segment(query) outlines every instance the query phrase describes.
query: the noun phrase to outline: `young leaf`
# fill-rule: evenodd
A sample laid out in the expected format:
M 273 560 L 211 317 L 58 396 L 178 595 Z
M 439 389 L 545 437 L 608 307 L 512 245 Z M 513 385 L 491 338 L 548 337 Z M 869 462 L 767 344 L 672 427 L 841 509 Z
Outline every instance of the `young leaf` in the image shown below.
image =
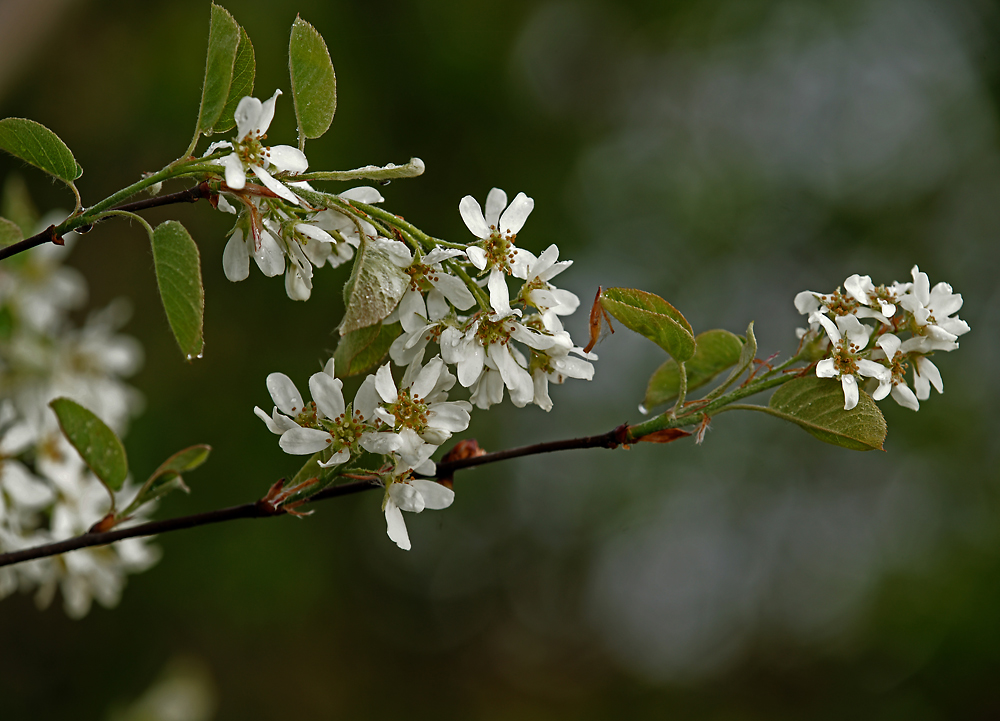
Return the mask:
M 349 279 L 344 288 L 345 316 L 339 327 L 341 337 L 351 332 L 380 322 L 394 310 L 409 284 L 410 278 L 391 261 L 388 254 L 367 238 L 363 238 Z
M 114 432 L 92 412 L 68 398 L 62 397 L 54 400 L 49 404 L 55 412 L 63 432 L 91 470 L 111 492 L 120 490 L 128 473 L 128 468 L 125 450 L 120 440 Z
M 5 218 L 0 217 L 0 249 L 18 242 L 23 239 L 23 234 L 20 227 L 14 222 Z
M 876 404 L 866 392 L 860 390 L 858 404 L 850 411 L 844 411 L 844 397 L 841 383 L 837 380 L 807 376 L 792 380 L 780 387 L 772 396 L 769 405 L 772 414 L 797 424 L 821 441 L 853 450 L 883 450 L 883 444 L 887 434 L 886 422 Z
M 696 347 L 694 355 L 685 364 L 688 392 L 707 384 L 717 375 L 738 362 L 744 343 L 740 337 L 726 330 L 718 329 L 704 332 L 696 336 Z M 677 362 L 669 358 L 650 378 L 643 404 L 648 409 L 673 400 L 677 395 L 679 387 L 679 376 Z
M 206 461 L 212 447 L 205 445 L 195 445 L 174 454 L 162 463 L 144 484 L 128 507 L 118 514 L 118 519 L 123 519 L 136 511 L 142 506 L 160 498 L 177 488 L 189 493 L 188 487 L 184 484 L 181 474 L 194 469 Z
M 84 173 L 70 150 L 58 136 L 46 127 L 34 121 L 21 118 L 6 118 L 0 121 L 0 148 L 14 156 L 58 178 L 70 185 Z
M 601 293 L 600 301 L 605 310 L 630 329 L 646 337 L 664 349 L 678 362 L 685 362 L 693 356 L 695 349 L 695 339 L 690 325 L 681 313 L 665 300 L 654 294 L 635 289 L 617 288 L 608 288 Z
M 403 330 L 398 322 L 390 325 L 375 324 L 350 332 L 341 338 L 334 353 L 336 375 L 341 378 L 367 372 L 377 367 L 388 352 L 392 343 Z
M 226 132 L 236 126 L 234 114 L 239 101 L 246 96 L 252 96 L 255 78 L 255 56 L 252 44 L 245 30 L 240 26 L 240 38 L 236 53 L 231 82 L 227 101 L 218 120 L 212 128 L 212 132 L 217 133 Z
M 746 332 L 746 338 L 741 350 L 737 364 L 723 383 L 706 396 L 707 399 L 713 399 L 719 396 L 735 382 L 752 364 L 756 356 L 757 348 L 757 343 L 753 331 L 754 322 L 751 320 Z
M 292 26 L 289 47 L 289 66 L 294 106 L 299 129 L 299 144 L 301 149 L 306 138 L 319 138 L 330 128 L 336 109 L 336 77 L 326 44 L 316 29 L 298 16 Z
M 170 325 L 181 351 L 188 361 L 196 357 L 200 358 L 203 350 L 203 328 L 204 296 L 198 247 L 183 226 L 178 221 L 166 221 L 156 228 L 151 239 L 157 280 L 163 305 Z
M 211 7 L 210 31 L 205 75 L 198 122 L 198 131 L 208 135 L 213 132 L 213 127 L 219 120 L 227 103 L 234 74 L 234 67 L 241 38 L 241 28 L 227 10 L 213 3 Z

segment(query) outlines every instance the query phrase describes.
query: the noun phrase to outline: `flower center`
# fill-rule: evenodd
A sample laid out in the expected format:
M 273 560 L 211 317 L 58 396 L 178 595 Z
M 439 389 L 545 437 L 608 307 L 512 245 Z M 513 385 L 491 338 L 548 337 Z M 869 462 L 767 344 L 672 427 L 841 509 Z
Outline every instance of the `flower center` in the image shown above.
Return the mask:
M 310 401 L 306 403 L 301 411 L 293 420 L 300 426 L 308 428 L 314 428 L 324 430 L 324 426 L 320 423 L 315 402 Z
M 426 428 L 427 422 L 428 406 L 417 396 L 412 396 L 409 388 L 399 390 L 396 402 L 385 407 L 388 412 L 396 418 L 395 431 L 404 428 L 409 428 L 418 433 L 423 432 Z
M 241 142 L 236 143 L 235 151 L 243 163 L 248 166 L 257 166 L 265 169 L 270 165 L 268 149 L 263 146 L 261 141 L 265 136 L 258 136 L 254 130 Z
M 495 226 L 491 226 L 491 237 L 482 244 L 487 260 L 487 267 L 495 267 L 511 275 L 511 265 L 514 261 L 517 250 L 513 245 L 517 235 L 513 233 L 504 236 Z
M 833 313 L 838 316 L 844 316 L 851 315 L 861 304 L 852 297 L 844 295 L 839 288 L 832 294 L 831 300 L 825 302 L 826 307 Z
M 353 452 L 357 452 L 357 443 L 361 436 L 368 428 L 361 416 L 361 411 L 356 411 L 352 413 L 349 405 L 346 410 L 336 418 L 323 421 L 318 427 L 329 432 L 334 440 L 332 447 L 339 449 L 346 448 Z
M 410 286 L 412 290 L 419 291 L 423 291 L 430 290 L 433 282 L 438 280 L 439 276 L 437 271 L 425 265 L 418 263 L 413 263 L 402 271 L 410 276 Z
M 858 367 L 855 355 L 859 349 L 857 345 L 849 342 L 846 338 L 838 342 L 835 351 L 832 355 L 835 367 L 838 371 L 840 375 L 855 375 L 858 371 Z
M 507 344 L 510 339 L 510 335 L 515 329 L 504 320 L 500 320 L 494 321 L 487 318 L 481 320 L 475 335 L 478 341 L 485 347 L 496 343 Z

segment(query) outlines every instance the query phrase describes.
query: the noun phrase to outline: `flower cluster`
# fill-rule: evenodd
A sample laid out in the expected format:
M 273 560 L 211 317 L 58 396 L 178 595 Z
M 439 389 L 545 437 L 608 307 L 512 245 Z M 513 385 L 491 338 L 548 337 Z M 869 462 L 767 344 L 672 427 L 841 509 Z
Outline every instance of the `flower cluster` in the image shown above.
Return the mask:
M 919 410 L 919 402 L 929 398 L 931 387 L 943 393 L 943 384 L 939 370 L 928 357 L 937 351 L 950 351 L 958 348 L 958 337 L 968 332 L 971 327 L 956 315 L 963 305 L 962 296 L 953 292 L 949 284 L 942 282 L 931 287 L 927 275 L 914 265 L 911 282 L 875 286 L 869 276 L 853 275 L 846 279 L 843 288 L 827 295 L 804 290 L 795 297 L 795 306 L 799 312 L 808 316 L 809 329 L 800 329 L 799 335 L 805 342 L 817 342 L 823 350 L 823 357 L 816 365 L 816 375 L 823 378 L 840 378 L 845 396 L 845 411 L 854 408 L 858 404 L 860 383 L 868 383 L 875 401 L 890 395 L 900 405 L 913 410 Z M 907 374 L 912 367 L 913 389 L 907 383 Z
M 141 405 L 139 394 L 120 379 L 132 374 L 142 361 L 142 349 L 134 339 L 116 333 L 128 316 L 128 307 L 118 302 L 90 316 L 81 328 L 73 328 L 66 315 L 86 301 L 86 286 L 76 272 L 61 265 L 67 251 L 49 244 L 5 262 L 0 268 L 0 414 L 0 552 L 15 551 L 83 534 L 108 511 L 109 500 L 105 489 L 62 434 L 48 401 L 65 395 L 90 408 L 120 433 Z M 37 604 L 48 606 L 59 588 L 68 615 L 79 618 L 88 612 L 94 598 L 109 608 L 117 604 L 128 573 L 145 570 L 158 560 L 158 550 L 139 539 L 129 539 L 113 546 L 97 547 L 0 569 L 0 599 L 16 590 L 36 590 Z
M 308 168 L 308 160 L 301 150 L 287 145 L 263 146 L 263 141 L 274 115 L 276 101 L 281 92 L 277 89 L 271 98 L 263 102 L 254 97 L 243 97 L 236 109 L 237 134 L 233 141 L 221 141 L 211 144 L 204 155 L 211 155 L 223 149 L 233 149 L 222 160 L 225 181 L 217 201 L 218 209 L 238 216 L 223 254 L 224 271 L 229 280 L 237 282 L 248 278 L 250 257 L 267 277 L 284 274 L 287 295 L 294 300 L 307 300 L 311 294 L 314 268 L 336 267 L 351 259 L 363 235 L 375 237 L 378 233 L 371 223 L 331 208 L 311 206 L 299 194 L 313 191 L 307 182 L 291 180 Z M 335 196 L 345 202 L 380 203 L 383 199 L 375 188 L 359 186 Z M 261 185 L 246 183 L 249 176 L 254 176 Z
M 314 218 L 345 239 L 368 243 L 404 282 L 405 288 L 381 327 L 397 334 L 388 351 L 391 359 L 363 380 L 352 403 L 347 405 L 332 360 L 308 381 L 313 401 L 305 403 L 292 381 L 282 373 L 271 373 L 266 382 L 274 404 L 272 412 L 254 409 L 289 454 L 319 454 L 320 466 L 353 468 L 363 454 L 379 455 L 377 474 L 386 489 L 383 505 L 389 537 L 405 550 L 411 547 L 401 513 L 448 507 L 455 494 L 436 482 L 412 477 L 434 475 L 435 465 L 431 457 L 453 434 L 467 429 L 473 407 L 485 409 L 502 402 L 506 390 L 518 408 L 533 403 L 547 411 L 553 407 L 548 385 L 568 378 L 592 379 L 595 356 L 575 345 L 560 321 L 579 307 L 577 295 L 553 286 L 552 279 L 572 264 L 561 260 L 555 244 L 537 256 L 514 243 L 533 207 L 533 200 L 521 192 L 508 207 L 506 193 L 494 188 L 487 197 L 486 213 L 470 195 L 462 199 L 459 212 L 475 239 L 467 245 L 431 241 L 431 247 L 387 237 L 365 220 L 328 207 Z M 456 385 L 468 390 L 470 400 L 447 400 Z M 516 294 L 510 295 L 508 276 L 521 282 Z M 394 379 L 392 364 L 402 370 L 398 385 Z M 423 362 L 433 344 L 438 349 L 428 362 Z

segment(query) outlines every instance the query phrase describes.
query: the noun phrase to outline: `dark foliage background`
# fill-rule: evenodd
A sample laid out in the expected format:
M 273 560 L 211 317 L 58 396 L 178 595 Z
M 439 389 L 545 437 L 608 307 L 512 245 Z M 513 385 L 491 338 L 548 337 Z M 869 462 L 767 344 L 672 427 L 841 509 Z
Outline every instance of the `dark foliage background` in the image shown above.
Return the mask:
M 218 703 L 215 718 L 706 718 L 994 718 L 1000 715 L 1000 537 L 997 532 L 997 237 L 1000 182 L 996 4 L 982 0 L 507 2 L 228 3 L 254 42 L 259 97 L 283 87 L 271 141 L 295 143 L 287 75 L 287 32 L 297 11 L 325 35 L 338 73 L 339 111 L 329 134 L 306 147 L 313 169 L 425 159 L 426 176 L 383 188 L 387 207 L 435 235 L 467 239 L 456 205 L 467 192 L 483 199 L 492 185 L 534 196 L 537 207 L 518 241 L 538 253 L 553 241 L 577 264 L 559 280 L 589 301 L 599 284 L 638 286 L 669 298 L 700 330 L 722 326 L 740 333 L 754 319 L 763 357 L 795 348 L 795 292 L 832 289 L 856 271 L 882 282 L 907 279 L 912 263 L 964 294 L 971 332 L 958 352 L 939 359 L 947 388 L 918 414 L 884 403 L 890 430 L 886 453 L 858 454 L 826 446 L 770 418 L 719 417 L 704 443 L 586 452 L 510 462 L 461 474 L 452 510 L 407 518 L 415 550 L 404 554 L 386 539 L 376 493 L 326 503 L 312 518 L 233 523 L 162 537 L 163 559 L 153 571 L 131 578 L 120 606 L 73 623 L 58 606 L 39 613 L 28 596 L 9 597 L 0 607 L 0 691 L 3 719 L 101 719 L 141 695 L 173 658 L 189 658 Z M 142 476 L 173 450 L 200 441 L 216 448 L 209 464 L 188 479 L 195 493 L 164 502 L 159 517 L 247 501 L 296 468 L 250 411 L 269 402 L 263 379 L 279 369 L 302 385 L 335 346 L 345 271 L 323 271 L 308 304 L 290 302 L 277 278 L 226 282 L 220 262 L 229 218 L 203 204 L 150 211 L 149 220 L 181 219 L 201 246 L 207 298 L 205 359 L 189 366 L 180 359 L 159 307 L 148 244 L 140 228 L 108 223 L 80 240 L 70 260 L 90 281 L 93 308 L 125 295 L 135 306 L 128 330 L 146 345 L 146 366 L 134 380 L 148 406 L 125 440 L 133 467 Z M 57 131 L 85 168 L 80 189 L 90 203 L 182 153 L 196 117 L 208 24 L 207 4 L 5 0 L 0 6 L 0 115 L 31 117 Z M 596 379 L 556 388 L 552 413 L 503 407 L 475 416 L 469 434 L 489 449 L 600 431 L 639 417 L 636 406 L 662 352 L 623 331 L 603 343 Z M 0 175 L 23 173 L 40 208 L 71 205 L 61 189 L 3 156 Z M 584 339 L 582 316 L 569 329 Z

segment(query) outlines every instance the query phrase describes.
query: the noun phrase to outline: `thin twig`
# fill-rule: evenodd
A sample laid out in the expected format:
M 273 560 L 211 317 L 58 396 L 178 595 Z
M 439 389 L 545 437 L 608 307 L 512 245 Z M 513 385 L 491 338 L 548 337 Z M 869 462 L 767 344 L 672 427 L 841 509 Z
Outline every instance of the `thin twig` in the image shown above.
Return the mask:
M 166 205 L 181 203 L 191 203 L 211 196 L 211 191 L 207 182 L 203 182 L 186 190 L 122 204 L 111 210 L 133 212 Z M 49 226 L 44 231 L 0 249 L 0 261 L 34 247 L 48 243 L 62 244 L 62 237 L 55 234 L 55 226 Z
M 104 545 L 128 538 L 156 535 L 172 531 L 239 519 L 272 517 L 286 514 L 283 509 L 260 501 L 202 513 L 150 522 L 100 533 L 87 533 L 69 539 L 32 548 L 0 554 L 0 567 L 56 555 L 83 548 Z M 591 448 L 614 448 L 624 443 L 627 437 L 628 426 L 624 424 L 605 434 L 534 444 L 438 464 L 435 478 L 450 478 L 457 470 L 513 458 L 563 450 Z M 377 483 L 367 480 L 357 480 L 329 487 L 310 497 L 307 502 L 314 503 L 380 487 Z

